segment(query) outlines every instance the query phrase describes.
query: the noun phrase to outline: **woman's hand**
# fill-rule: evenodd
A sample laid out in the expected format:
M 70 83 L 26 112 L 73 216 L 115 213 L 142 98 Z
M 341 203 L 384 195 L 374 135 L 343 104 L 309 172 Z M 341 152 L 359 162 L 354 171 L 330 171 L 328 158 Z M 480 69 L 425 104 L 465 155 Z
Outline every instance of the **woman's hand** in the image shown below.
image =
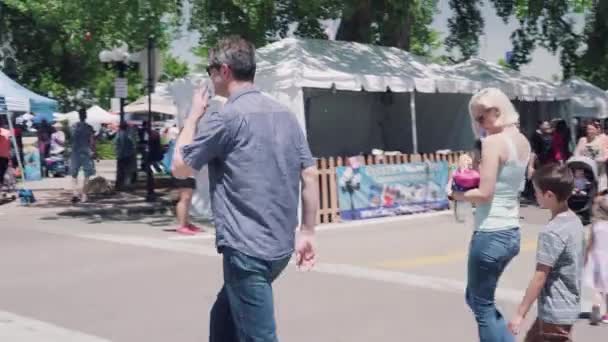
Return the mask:
M 466 201 L 465 194 L 464 192 L 453 191 L 450 195 L 455 201 Z

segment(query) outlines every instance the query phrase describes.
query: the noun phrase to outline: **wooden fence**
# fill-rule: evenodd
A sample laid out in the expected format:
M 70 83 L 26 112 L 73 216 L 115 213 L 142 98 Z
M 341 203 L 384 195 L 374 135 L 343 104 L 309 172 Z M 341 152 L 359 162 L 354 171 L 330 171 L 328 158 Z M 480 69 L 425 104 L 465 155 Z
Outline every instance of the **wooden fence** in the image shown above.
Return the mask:
M 338 189 L 336 177 L 336 167 L 345 165 L 347 158 L 339 157 L 330 157 L 317 159 L 317 165 L 319 172 L 320 202 L 320 206 L 317 218 L 317 224 L 335 223 L 340 221 L 340 215 L 338 201 Z M 364 157 L 365 161 L 365 165 L 392 164 L 401 164 L 413 162 L 428 161 L 446 161 L 451 165 L 456 165 L 459 156 L 467 152 L 454 152 L 447 154 L 432 153 L 424 154 L 406 154 L 375 156 L 369 155 Z

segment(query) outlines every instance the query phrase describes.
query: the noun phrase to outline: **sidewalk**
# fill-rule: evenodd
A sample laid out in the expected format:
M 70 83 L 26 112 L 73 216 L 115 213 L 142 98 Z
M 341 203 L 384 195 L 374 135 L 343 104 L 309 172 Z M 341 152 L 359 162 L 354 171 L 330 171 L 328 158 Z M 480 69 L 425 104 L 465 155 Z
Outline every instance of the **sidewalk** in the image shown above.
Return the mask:
M 113 192 L 107 195 L 89 195 L 88 202 L 75 204 L 71 203 L 72 195 L 72 183 L 71 176 L 60 178 L 44 178 L 38 181 L 28 181 L 24 184 L 20 183 L 18 187 L 23 187 L 33 190 L 36 201 L 30 208 L 49 209 L 55 209 L 58 215 L 76 217 L 100 215 L 125 216 L 148 214 L 172 215 L 173 202 L 171 198 L 171 191 L 167 188 L 159 188 L 158 183 L 155 192 L 157 196 L 155 202 L 146 202 L 146 190 L 141 188 L 131 192 Z M 116 160 L 103 160 L 95 164 L 97 175 L 104 178 L 113 185 L 116 174 Z M 19 206 L 18 199 L 15 203 Z

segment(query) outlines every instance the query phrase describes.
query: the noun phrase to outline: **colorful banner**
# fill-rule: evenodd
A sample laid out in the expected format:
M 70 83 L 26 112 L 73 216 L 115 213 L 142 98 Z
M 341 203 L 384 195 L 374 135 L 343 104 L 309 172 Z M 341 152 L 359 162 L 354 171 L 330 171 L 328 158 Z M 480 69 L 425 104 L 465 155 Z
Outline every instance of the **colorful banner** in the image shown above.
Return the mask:
M 338 198 L 341 216 L 342 220 L 353 220 L 415 213 L 446 209 L 449 205 L 445 189 L 448 181 L 448 164 L 444 162 L 420 162 L 403 164 L 337 167 Z
M 25 147 L 24 150 L 24 154 L 23 158 L 24 166 L 25 180 L 30 181 L 42 180 L 40 154 L 38 149 L 34 147 Z

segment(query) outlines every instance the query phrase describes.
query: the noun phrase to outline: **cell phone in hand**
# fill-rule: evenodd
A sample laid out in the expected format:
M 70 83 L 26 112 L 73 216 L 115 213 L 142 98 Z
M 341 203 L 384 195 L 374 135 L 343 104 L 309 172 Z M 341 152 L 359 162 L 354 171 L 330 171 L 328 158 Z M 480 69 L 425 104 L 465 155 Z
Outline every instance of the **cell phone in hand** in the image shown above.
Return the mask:
M 190 97 L 191 98 L 196 90 L 202 87 L 207 87 L 207 93 L 209 104 L 215 95 L 213 84 L 210 79 L 206 78 L 195 78 L 190 81 L 192 86 L 191 90 Z M 188 103 L 187 109 L 182 116 L 178 115 L 177 122 L 179 129 L 183 128 L 183 125 L 190 113 L 190 103 Z

